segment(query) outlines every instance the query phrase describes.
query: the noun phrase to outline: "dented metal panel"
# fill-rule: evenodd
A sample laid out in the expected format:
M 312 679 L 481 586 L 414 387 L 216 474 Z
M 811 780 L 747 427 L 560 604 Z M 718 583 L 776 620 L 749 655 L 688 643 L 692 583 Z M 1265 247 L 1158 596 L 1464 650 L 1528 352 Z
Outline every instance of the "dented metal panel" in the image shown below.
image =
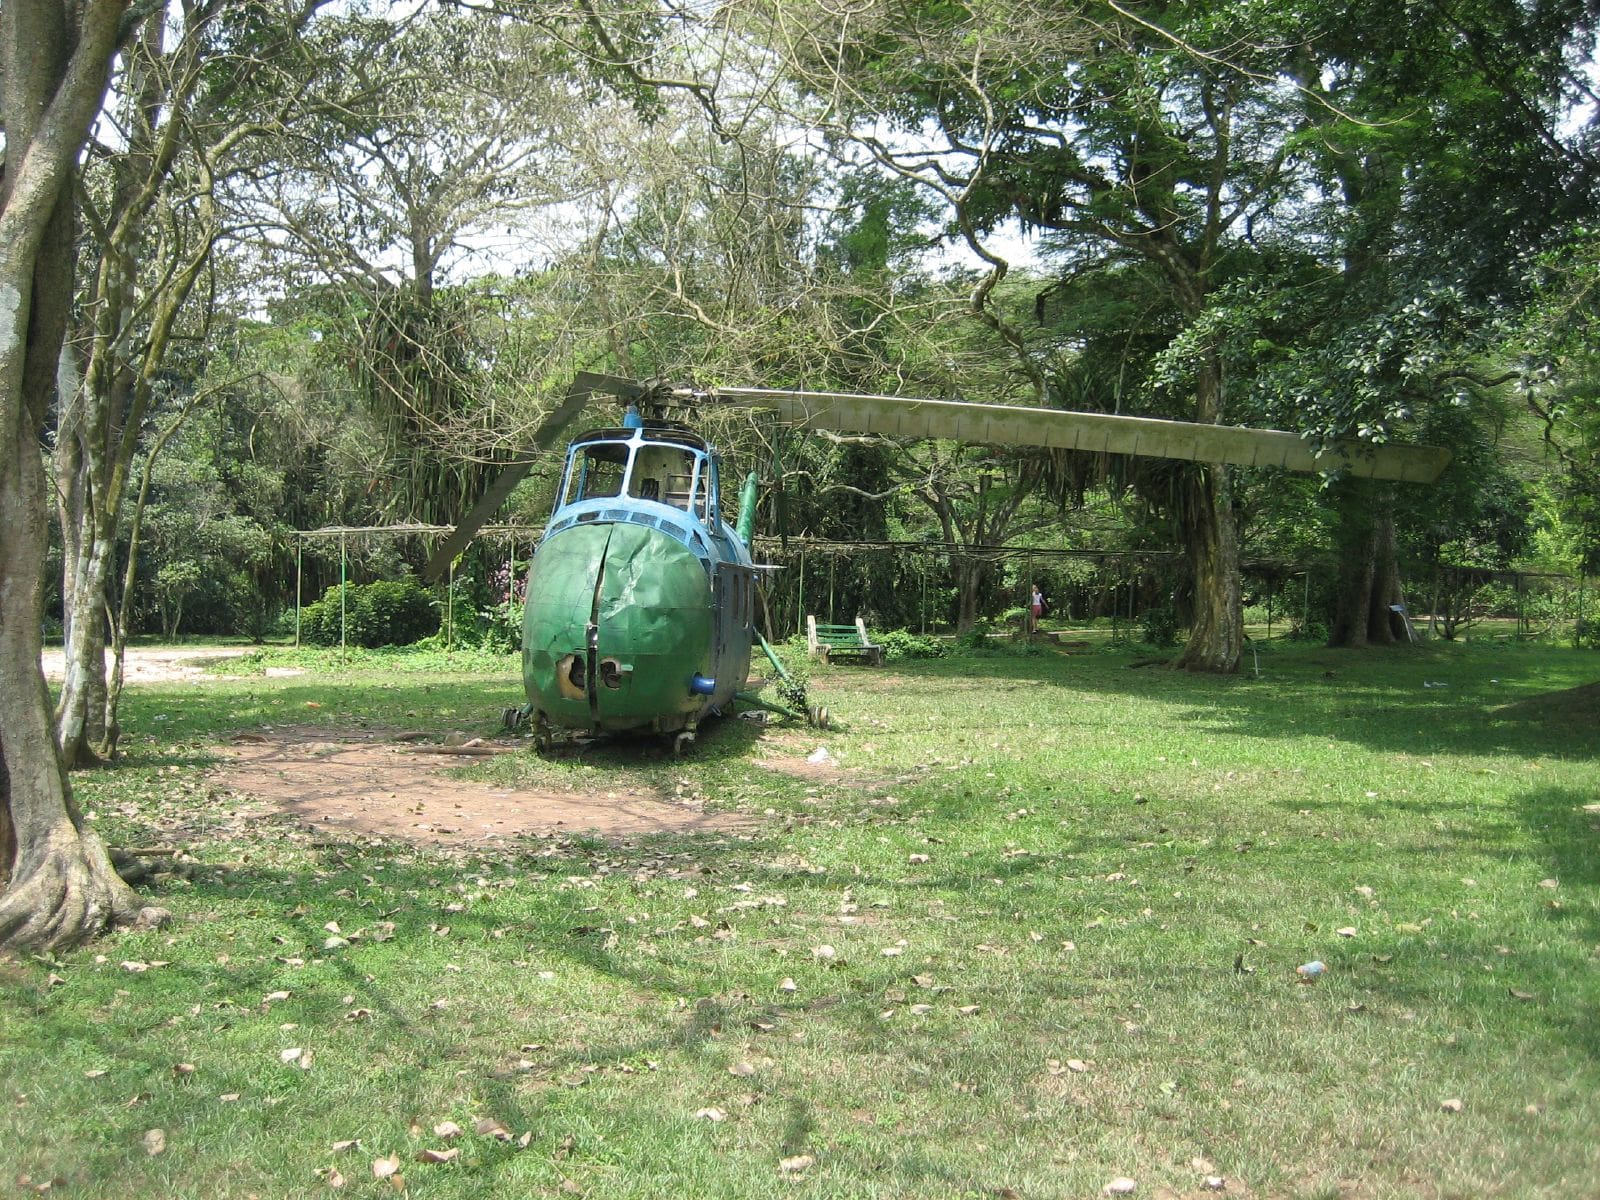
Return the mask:
M 531 705 L 559 727 L 617 730 L 643 726 L 671 731 L 697 719 L 708 700 L 690 690 L 694 675 L 715 676 L 712 641 L 713 619 L 710 580 L 701 559 L 674 537 L 634 523 L 595 523 L 570 527 L 548 537 L 536 553 L 530 573 L 524 621 L 523 674 Z

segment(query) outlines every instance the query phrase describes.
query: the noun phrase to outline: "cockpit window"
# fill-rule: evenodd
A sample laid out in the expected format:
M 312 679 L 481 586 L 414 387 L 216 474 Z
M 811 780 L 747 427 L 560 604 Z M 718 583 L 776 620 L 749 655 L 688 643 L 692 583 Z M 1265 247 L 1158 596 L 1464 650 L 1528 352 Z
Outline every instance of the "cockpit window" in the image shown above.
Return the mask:
M 574 456 L 569 469 L 564 504 L 584 499 L 613 497 L 621 494 L 626 470 L 629 448 L 625 443 L 602 442 L 584 446 Z
M 709 473 L 704 457 L 682 447 L 647 443 L 637 451 L 629 485 L 629 493 L 637 498 L 658 501 L 695 514 L 700 520 L 706 520 L 709 509 Z
M 655 444 L 644 444 L 637 450 L 629 486 L 630 494 L 641 499 L 661 502 L 680 508 L 688 508 L 687 499 L 693 476 L 695 455 L 683 447 Z
M 710 458 L 700 450 L 666 442 L 647 441 L 637 437 L 628 441 L 597 441 L 580 443 L 571 452 L 560 507 L 585 500 L 627 495 L 636 499 L 661 503 L 692 514 L 704 523 L 712 520 L 714 475 Z

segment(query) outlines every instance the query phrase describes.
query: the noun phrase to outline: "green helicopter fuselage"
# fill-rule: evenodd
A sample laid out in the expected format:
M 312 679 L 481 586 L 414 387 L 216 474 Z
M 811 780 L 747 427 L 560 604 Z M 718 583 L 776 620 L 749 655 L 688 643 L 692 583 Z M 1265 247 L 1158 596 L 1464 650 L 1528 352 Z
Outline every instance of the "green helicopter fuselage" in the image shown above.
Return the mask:
M 744 540 L 719 515 L 717 455 L 698 435 L 677 425 L 642 421 L 633 427 L 592 431 L 570 444 L 560 495 L 529 570 L 523 628 L 523 672 L 530 712 L 537 726 L 586 731 L 693 731 L 701 720 L 729 704 L 749 675 L 757 575 Z

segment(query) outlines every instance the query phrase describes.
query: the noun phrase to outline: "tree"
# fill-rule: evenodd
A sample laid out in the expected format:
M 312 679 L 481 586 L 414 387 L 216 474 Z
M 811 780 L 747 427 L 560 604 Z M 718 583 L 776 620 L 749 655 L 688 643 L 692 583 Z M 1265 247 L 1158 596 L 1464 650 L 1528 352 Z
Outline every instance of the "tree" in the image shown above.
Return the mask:
M 571 375 L 563 338 L 555 339 L 545 362 L 515 381 L 495 369 L 499 346 L 487 345 L 510 312 L 536 298 L 513 282 L 518 271 L 534 271 L 532 245 L 549 238 L 561 243 L 562 206 L 578 204 L 598 184 L 576 150 L 589 119 L 605 124 L 600 101 L 565 51 L 534 31 L 481 12 L 427 9 L 403 21 L 346 14 L 318 25 L 313 104 L 306 117 L 272 139 L 260 171 L 231 189 L 229 205 L 256 234 L 248 248 L 268 273 L 263 283 L 283 293 L 282 314 L 319 313 L 318 333 L 340 347 L 348 385 L 362 403 L 377 438 L 367 482 L 374 517 L 434 521 L 456 518 L 502 460 L 520 455 L 554 375 Z M 480 287 L 465 282 L 473 262 L 491 262 Z
M 1037 402 L 1052 402 L 1048 381 L 1017 330 L 989 301 L 1013 265 L 997 247 L 997 236 L 1021 225 L 1039 233 L 1069 274 L 1127 263 L 1161 290 L 1179 319 L 1171 337 L 1164 387 L 1150 394 L 1170 415 L 1208 423 L 1234 418 L 1215 329 L 1216 285 L 1231 253 L 1294 189 L 1284 133 L 1297 123 L 1291 90 L 1260 74 L 1258 60 L 1232 66 L 1190 48 L 1183 35 L 1220 41 L 1212 5 L 1172 5 L 1161 14 L 1165 30 L 1120 8 L 1096 15 L 1028 0 L 1002 3 L 871 7 L 835 17 L 825 8 L 770 10 L 766 29 L 842 144 L 864 150 L 878 168 L 922 184 L 945 204 L 949 231 L 988 266 L 972 291 L 972 308 L 1032 376 Z M 1178 665 L 1197 670 L 1232 672 L 1242 647 L 1237 538 L 1229 474 L 1217 463 L 1182 470 L 1176 507 L 1195 584 L 1195 621 Z
M 105 120 L 115 127 L 91 158 L 81 193 L 87 231 L 80 325 L 69 339 L 62 375 L 76 380 L 62 396 L 54 463 L 64 549 L 65 676 L 56 709 L 57 737 L 68 764 L 93 763 L 115 754 L 121 656 L 127 632 L 117 623 L 116 566 L 134 460 L 152 407 L 158 398 L 181 321 L 224 228 L 215 195 L 219 177 L 237 168 L 240 144 L 281 121 L 297 99 L 297 86 L 285 85 L 277 64 L 292 59 L 295 40 L 322 0 L 241 7 L 210 0 L 171 9 L 163 3 L 148 7 L 124 49 Z M 109 632 L 113 660 L 112 683 L 107 682 L 105 652 Z M 205 345 L 204 328 L 191 331 L 193 345 Z
M 72 298 L 73 175 L 91 123 L 101 104 L 128 5 L 122 0 L 7 0 L 0 8 L 0 100 L 6 135 L 4 176 L 0 183 L 0 677 L 0 808 L 0 850 L 10 877 L 0 898 L 0 946 L 58 946 L 96 934 L 110 923 L 138 919 L 139 900 L 115 873 L 101 840 L 82 822 L 57 750 L 41 663 L 42 582 L 46 535 L 46 479 L 39 448 Z
M 1287 5 L 1276 18 L 1303 32 L 1290 69 L 1305 103 L 1308 131 L 1298 150 L 1318 183 L 1294 230 L 1297 253 L 1318 266 L 1287 298 L 1275 350 L 1256 370 L 1266 410 L 1320 438 L 1356 436 L 1384 441 L 1403 428 L 1456 449 L 1456 479 L 1482 460 L 1476 445 L 1497 422 L 1495 386 L 1520 372 L 1501 347 L 1506 319 L 1526 293 L 1525 259 L 1594 207 L 1597 176 L 1587 131 L 1564 131 L 1572 106 L 1593 99 L 1579 69 L 1593 43 L 1593 5 L 1556 0 L 1514 5 L 1491 0 L 1459 0 L 1449 4 Z M 1400 600 L 1397 512 L 1446 506 L 1406 504 L 1396 487 L 1343 479 L 1329 491 L 1340 518 L 1335 538 L 1342 565 L 1330 644 L 1350 646 L 1392 642 L 1402 629 L 1390 609 Z M 1478 469 L 1470 485 L 1483 491 L 1488 478 Z M 1461 490 L 1446 479 L 1440 493 Z

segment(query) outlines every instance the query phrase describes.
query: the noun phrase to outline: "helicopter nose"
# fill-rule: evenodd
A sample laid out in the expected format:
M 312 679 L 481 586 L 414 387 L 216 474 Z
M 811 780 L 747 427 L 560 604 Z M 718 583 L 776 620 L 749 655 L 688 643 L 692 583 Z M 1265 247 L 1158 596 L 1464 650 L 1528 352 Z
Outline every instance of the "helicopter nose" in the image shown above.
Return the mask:
M 695 674 L 710 674 L 712 615 L 706 571 L 696 556 L 674 538 L 642 526 L 618 523 L 578 525 L 555 534 L 539 548 L 531 571 L 524 625 L 523 673 L 531 703 L 555 723 L 575 728 L 622 729 L 659 724 L 671 726 L 702 703 L 690 685 Z

